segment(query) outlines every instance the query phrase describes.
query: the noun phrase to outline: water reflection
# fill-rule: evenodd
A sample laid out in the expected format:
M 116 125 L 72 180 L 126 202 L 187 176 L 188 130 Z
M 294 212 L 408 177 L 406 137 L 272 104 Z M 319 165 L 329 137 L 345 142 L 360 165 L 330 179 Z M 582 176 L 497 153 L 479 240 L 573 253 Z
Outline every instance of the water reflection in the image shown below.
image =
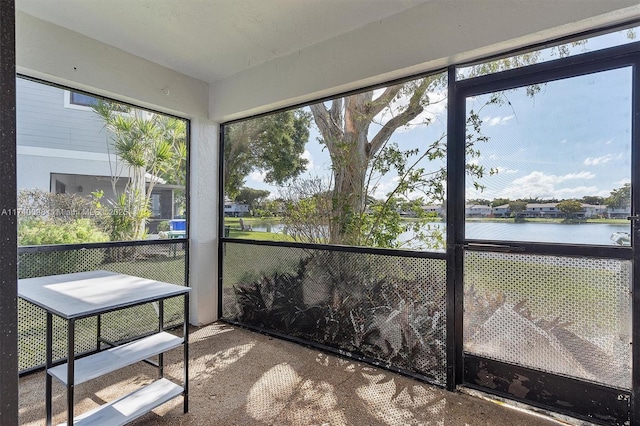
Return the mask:
M 567 244 L 606 245 L 614 245 L 610 238 L 616 232 L 630 232 L 629 224 L 584 223 L 578 224 L 546 223 L 525 223 L 472 221 L 467 221 L 465 227 L 466 238 L 471 239 L 498 241 L 518 241 Z M 254 231 L 276 233 L 286 233 L 286 226 L 281 223 L 257 222 L 251 226 Z M 415 237 L 413 231 L 407 231 L 399 236 L 399 241 L 408 242 Z M 444 232 L 446 227 L 443 222 L 434 222 L 429 225 L 436 229 L 440 229 Z M 410 248 L 421 248 L 414 243 Z

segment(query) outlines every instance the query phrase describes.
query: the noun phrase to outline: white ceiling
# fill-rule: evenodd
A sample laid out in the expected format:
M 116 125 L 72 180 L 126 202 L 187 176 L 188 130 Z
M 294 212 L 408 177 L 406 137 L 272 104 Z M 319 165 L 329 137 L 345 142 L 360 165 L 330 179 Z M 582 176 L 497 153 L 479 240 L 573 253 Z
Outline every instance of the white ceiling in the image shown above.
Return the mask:
M 211 83 L 272 60 L 295 52 L 409 9 L 429 0 L 168 0 L 16 0 L 16 8 L 35 17 L 69 29 L 200 80 Z

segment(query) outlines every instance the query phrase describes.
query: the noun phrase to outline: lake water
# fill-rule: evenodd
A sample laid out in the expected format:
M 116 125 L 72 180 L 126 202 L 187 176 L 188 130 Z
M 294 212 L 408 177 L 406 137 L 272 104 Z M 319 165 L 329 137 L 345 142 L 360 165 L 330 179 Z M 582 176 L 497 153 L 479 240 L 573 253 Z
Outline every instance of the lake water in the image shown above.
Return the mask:
M 611 245 L 615 244 L 609 239 L 614 232 L 630 232 L 630 224 L 607 224 L 593 223 L 571 224 L 531 222 L 519 223 L 470 221 L 466 224 L 465 232 L 468 239 L 473 239 L 497 241 L 516 241 L 600 245 Z M 256 231 L 281 233 L 285 230 L 283 224 L 263 224 L 257 223 L 252 227 Z M 404 241 L 410 240 L 413 236 L 412 231 L 400 235 L 399 240 Z M 444 223 L 434 222 L 429 225 L 436 228 L 444 229 Z

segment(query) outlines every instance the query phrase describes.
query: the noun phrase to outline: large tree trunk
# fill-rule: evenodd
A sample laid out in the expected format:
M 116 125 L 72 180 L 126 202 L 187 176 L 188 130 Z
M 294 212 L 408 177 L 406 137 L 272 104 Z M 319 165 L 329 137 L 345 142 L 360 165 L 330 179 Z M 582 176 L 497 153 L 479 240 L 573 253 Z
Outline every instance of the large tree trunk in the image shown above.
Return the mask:
M 349 244 L 358 245 L 363 234 L 361 215 L 365 212 L 367 192 L 366 179 L 371 163 L 377 153 L 383 148 L 397 128 L 406 124 L 423 111 L 423 97 L 431 80 L 426 78 L 413 85 L 407 106 L 396 112 L 370 140 L 369 135 L 369 127 L 376 116 L 391 104 L 407 85 L 401 84 L 388 87 L 374 100 L 372 91 L 361 93 L 333 100 L 328 110 L 322 102 L 310 106 L 316 124 L 322 136 L 322 141 L 328 149 L 332 162 L 334 185 L 332 193 L 333 201 L 330 222 L 330 244 Z

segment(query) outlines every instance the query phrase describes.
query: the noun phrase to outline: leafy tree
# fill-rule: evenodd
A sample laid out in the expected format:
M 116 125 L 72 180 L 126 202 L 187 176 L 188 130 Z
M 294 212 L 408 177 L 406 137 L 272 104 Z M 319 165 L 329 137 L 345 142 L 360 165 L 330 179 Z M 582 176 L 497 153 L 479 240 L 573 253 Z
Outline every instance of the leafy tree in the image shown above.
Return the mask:
M 600 205 L 605 204 L 605 198 L 600 196 L 584 196 L 581 201 L 586 204 L 595 205 Z
M 330 203 L 321 203 L 328 211 L 316 212 L 316 217 L 325 218 L 330 236 L 325 242 L 335 244 L 366 245 L 380 245 L 375 241 L 397 241 L 397 237 L 411 226 L 405 225 L 395 226 L 397 219 L 394 199 L 400 198 L 424 204 L 444 204 L 445 186 L 447 172 L 445 167 L 446 149 L 445 135 L 425 145 L 423 150 L 402 150 L 391 139 L 396 130 L 420 124 L 428 125 L 431 120 L 420 118 L 426 108 L 438 102 L 447 102 L 443 95 L 446 91 L 447 79 L 446 74 L 438 74 L 392 85 L 380 90 L 363 92 L 309 106 L 313 120 L 320 133 L 319 141 L 327 150 L 331 159 L 332 176 L 329 183 Z M 473 161 L 480 156 L 478 143 L 488 140 L 481 133 L 482 122 L 479 110 L 470 110 L 467 115 L 467 130 L 465 142 L 466 172 L 477 190 L 484 189 L 478 180 L 485 175 L 497 174 L 497 170 L 487 170 Z M 461 74 L 470 77 L 536 63 L 541 57 L 541 52 L 537 51 L 466 68 Z M 229 176 L 225 176 L 225 185 L 228 195 L 241 186 L 241 179 L 255 167 L 248 159 L 230 164 L 237 157 L 224 148 Z M 261 140 L 254 135 L 260 134 L 261 125 L 259 121 L 244 122 L 234 130 L 241 135 L 227 139 L 244 141 Z M 386 199 L 379 204 L 368 202 L 368 198 L 379 189 L 380 177 L 394 173 L 396 186 L 386 193 Z M 495 93 L 487 103 L 511 105 L 504 93 Z M 569 46 L 554 47 L 553 55 L 564 56 L 569 53 Z M 532 96 L 540 90 L 540 85 L 527 86 L 527 94 Z M 429 232 L 431 240 L 438 231 Z M 421 220 L 414 222 L 421 230 Z
M 500 206 L 507 205 L 512 201 L 506 198 L 497 198 L 492 201 L 492 206 L 495 207 Z
M 231 198 L 235 198 L 243 187 L 245 179 L 252 171 L 267 171 L 264 178 L 266 182 L 280 185 L 289 180 L 296 177 L 305 170 L 308 162 L 302 155 L 309 136 L 310 116 L 308 112 L 297 110 L 281 112 L 225 126 L 225 135 L 224 156 L 225 160 L 224 175 L 224 184 L 225 194 Z
M 331 206 L 331 200 L 330 183 L 320 178 L 311 178 L 309 179 L 296 179 L 281 189 L 280 197 L 283 201 L 284 208 L 283 213 L 283 220 L 287 230 L 287 234 L 295 240 L 314 243 L 326 243 L 329 239 L 329 226 Z
M 628 208 L 631 206 L 631 183 L 626 183 L 623 187 L 615 189 L 610 192 L 610 196 L 605 199 L 606 205 L 610 208 L 615 208 L 619 209 Z
M 438 101 L 434 93 L 442 93 L 446 84 L 446 75 L 438 74 L 389 86 L 376 96 L 373 90 L 332 100 L 329 104 L 319 103 L 310 106 L 315 123 L 321 135 L 320 141 L 328 150 L 332 163 L 332 199 L 329 228 L 329 243 L 339 244 L 370 245 L 384 233 L 388 234 L 381 239 L 392 241 L 405 230 L 395 226 L 386 226 L 385 221 L 395 222 L 394 198 L 435 202 L 444 201 L 446 170 L 443 160 L 446 156 L 445 135 L 427 145 L 425 150 L 402 150 L 390 139 L 397 129 L 416 124 L 429 125 L 429 119 L 415 121 L 428 106 Z M 385 202 L 375 210 L 367 210 L 366 201 L 368 195 L 375 191 L 379 178 L 391 172 L 397 173 L 397 186 L 388 193 Z M 477 111 L 471 111 L 468 120 L 469 131 L 466 142 L 466 154 L 471 158 L 479 156 L 475 143 L 485 139 L 479 135 L 481 121 Z M 466 170 L 474 179 L 481 177 L 486 171 L 480 166 L 468 161 Z M 439 162 L 440 166 L 429 171 L 424 164 L 428 161 Z
M 132 240 L 143 239 L 146 232 L 146 222 L 150 215 L 151 194 L 156 184 L 163 181 L 183 185 L 186 179 L 186 125 L 185 121 L 136 109 L 130 109 L 125 112 L 110 102 L 98 101 L 93 107 L 94 111 L 103 119 L 108 136 L 108 146 L 117 154 L 117 160 L 112 166 L 112 190 L 116 196 L 116 200 L 110 200 L 112 211 L 112 225 L 111 236 L 112 240 Z M 124 192 L 117 191 L 116 184 L 126 171 L 128 178 Z
M 236 202 L 241 203 L 248 204 L 250 209 L 252 211 L 260 206 L 265 199 L 270 195 L 270 191 L 265 190 L 261 190 L 245 187 L 243 187 L 239 192 L 236 198 Z
M 23 189 L 18 192 L 18 245 L 65 244 L 108 241 L 108 235 L 104 232 L 96 221 L 96 210 L 91 198 L 73 194 L 58 194 L 36 189 L 29 190 Z
M 557 206 L 559 210 L 563 212 L 567 218 L 574 217 L 576 213 L 582 211 L 582 202 L 575 200 L 564 200 L 559 202 Z
M 511 212 L 516 214 L 516 216 L 517 216 L 519 212 L 526 210 L 527 205 L 527 201 L 517 200 L 515 201 L 511 201 L 507 204 L 509 204 L 509 208 Z

